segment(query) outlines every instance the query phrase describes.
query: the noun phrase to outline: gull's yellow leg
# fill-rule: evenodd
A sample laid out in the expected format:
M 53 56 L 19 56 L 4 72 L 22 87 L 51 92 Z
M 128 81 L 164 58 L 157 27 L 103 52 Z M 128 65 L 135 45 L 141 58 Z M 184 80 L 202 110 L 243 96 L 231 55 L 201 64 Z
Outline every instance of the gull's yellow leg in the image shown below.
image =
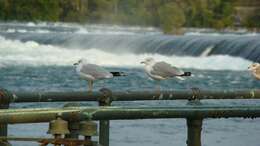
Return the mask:
M 92 92 L 93 88 L 93 82 L 94 81 L 90 80 L 88 82 L 88 92 Z

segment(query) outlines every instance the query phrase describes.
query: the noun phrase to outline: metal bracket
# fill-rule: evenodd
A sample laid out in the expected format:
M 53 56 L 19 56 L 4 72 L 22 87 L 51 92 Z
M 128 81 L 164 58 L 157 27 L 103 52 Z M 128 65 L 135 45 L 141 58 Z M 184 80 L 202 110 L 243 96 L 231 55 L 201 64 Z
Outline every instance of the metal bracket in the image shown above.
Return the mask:
M 199 88 L 191 88 L 192 92 L 192 96 L 188 99 L 190 101 L 199 100 L 199 98 L 201 94 L 199 93 L 201 93 Z
M 0 144 L 4 144 L 1 142 L 5 141 L 4 142 L 8 140 L 11 141 L 25 141 L 36 142 L 40 143 L 40 146 L 47 146 L 49 144 L 63 145 L 70 146 L 84 146 L 82 145 L 91 146 L 98 146 L 98 143 L 95 141 L 90 141 L 78 139 L 70 138 L 60 138 L 56 139 L 52 138 L 47 138 L 25 137 L 14 137 L 10 136 L 6 137 L 0 137 Z M 7 145 L 8 146 L 11 144 Z
M 98 98 L 100 106 L 107 106 L 111 104 L 112 100 L 112 91 L 110 89 L 106 88 L 103 88 L 99 90 L 102 94 L 102 96 Z
M 60 145 L 75 146 L 79 145 L 90 146 L 96 146 L 97 144 L 97 142 L 87 141 L 83 140 L 71 139 L 43 139 L 37 142 L 41 143 L 41 146 L 47 146 L 49 144 L 56 144 Z

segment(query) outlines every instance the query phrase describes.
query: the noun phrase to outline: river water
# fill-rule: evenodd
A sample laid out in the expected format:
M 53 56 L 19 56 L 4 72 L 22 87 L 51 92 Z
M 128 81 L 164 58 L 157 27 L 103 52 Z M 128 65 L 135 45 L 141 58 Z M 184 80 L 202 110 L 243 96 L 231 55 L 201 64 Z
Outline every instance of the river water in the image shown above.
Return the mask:
M 129 76 L 115 78 L 111 80 L 99 81 L 94 83 L 94 90 L 98 90 L 104 86 L 113 90 L 129 91 L 136 90 L 152 90 L 156 89 L 156 83 L 148 78 L 143 71 L 140 61 L 147 57 L 153 57 L 157 60 L 162 60 L 167 61 L 176 66 L 192 72 L 193 76 L 184 80 L 178 80 L 174 79 L 160 82 L 162 90 L 187 89 L 194 87 L 205 89 L 248 89 L 260 87 L 260 82 L 255 80 L 247 71 L 248 65 L 252 63 L 250 60 L 258 61 L 258 34 L 243 33 L 235 34 L 203 33 L 198 32 L 194 33 L 188 33 L 180 37 L 163 35 L 160 31 L 153 28 L 127 27 L 95 25 L 91 25 L 81 26 L 76 24 L 50 23 L 0 23 L 0 83 L 1 87 L 13 91 L 84 91 L 87 87 L 86 81 L 80 80 L 77 75 L 72 64 L 81 58 L 85 58 L 112 71 L 125 71 Z M 166 146 L 171 145 L 182 146 L 186 146 L 186 121 L 182 119 L 153 119 L 149 120 L 111 121 L 111 127 L 110 144 L 113 146 L 156 146 L 161 145 Z M 203 146 L 259 146 L 260 124 L 260 119 L 245 119 L 236 118 L 232 119 L 208 119 L 204 120 L 202 135 L 202 140 Z M 46 132 L 48 128 L 47 124 L 22 124 L 18 125 L 9 125 L 9 136 L 24 136 L 47 137 Z M 187 101 L 140 101 L 136 102 L 114 102 L 113 106 L 167 106 L 186 105 Z M 260 104 L 259 100 L 207 100 L 201 102 L 206 105 L 256 105 Z M 11 104 L 11 108 L 62 107 L 66 103 L 24 103 L 22 104 Z M 243 55 L 246 51 L 239 49 L 243 52 L 235 53 L 230 50 L 238 44 L 231 44 L 239 40 L 247 40 L 246 45 L 239 44 L 239 48 L 255 48 L 247 55 Z M 207 40 L 220 40 L 225 44 L 222 53 L 213 53 L 221 46 L 218 42 L 208 43 Z M 187 47 L 180 51 L 171 48 L 178 48 L 178 42 L 186 40 Z M 35 143 L 14 142 L 13 145 L 22 146 L 38 145 Z M 81 102 L 80 106 L 97 106 L 95 102 Z M 201 42 L 197 47 L 193 42 Z M 226 42 L 222 41 L 227 38 L 231 39 Z M 202 50 L 197 53 L 196 48 Z M 185 52 L 194 52 L 190 53 L 185 54 Z

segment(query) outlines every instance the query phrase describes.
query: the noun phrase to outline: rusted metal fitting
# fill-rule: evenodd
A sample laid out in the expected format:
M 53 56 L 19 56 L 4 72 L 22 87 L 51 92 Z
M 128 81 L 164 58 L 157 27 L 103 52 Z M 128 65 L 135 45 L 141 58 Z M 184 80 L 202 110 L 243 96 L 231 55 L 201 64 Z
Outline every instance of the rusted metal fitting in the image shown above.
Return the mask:
M 64 120 L 61 119 L 61 117 L 57 117 L 57 119 L 50 122 L 49 125 L 49 129 L 47 133 L 50 134 L 55 135 L 59 134 L 58 135 L 68 134 L 70 133 L 68 129 L 68 122 Z
M 55 146 L 59 146 L 63 145 L 68 146 L 83 146 L 81 145 L 88 146 L 97 146 L 97 142 L 88 141 L 84 140 L 72 139 L 67 139 L 62 138 L 58 139 L 42 139 L 37 141 L 40 143 L 40 146 L 47 146 L 49 144 L 54 144 Z
M 80 129 L 79 134 L 85 136 L 97 136 L 97 124 L 95 122 L 91 121 L 82 121 L 80 124 Z
M 0 104 L 1 106 L 5 105 L 8 106 L 4 108 L 8 108 L 9 106 L 10 101 L 14 98 L 13 97 L 12 93 L 5 89 L 1 88 L 0 89 Z M 3 108 L 2 106 L 1 108 Z
M 199 100 L 200 94 L 200 89 L 198 88 L 191 88 L 192 92 L 192 96 L 188 99 L 190 101 Z
M 1 140 L 0 142 L 0 146 L 12 146 L 9 142 L 5 140 Z
M 99 105 L 102 106 L 106 106 L 111 104 L 112 100 L 112 91 L 107 88 L 104 88 L 100 89 L 100 91 L 102 94 L 101 98 L 100 96 L 99 99 Z

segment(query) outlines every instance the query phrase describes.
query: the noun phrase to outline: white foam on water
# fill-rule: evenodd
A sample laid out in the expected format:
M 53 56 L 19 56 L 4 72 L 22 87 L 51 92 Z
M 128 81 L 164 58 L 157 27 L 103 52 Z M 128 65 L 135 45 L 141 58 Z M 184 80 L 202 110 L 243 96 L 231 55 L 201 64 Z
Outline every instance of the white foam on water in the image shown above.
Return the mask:
M 201 69 L 214 70 L 246 70 L 251 61 L 236 57 L 232 57 L 225 55 L 212 56 L 192 57 L 168 56 L 161 55 L 157 54 L 142 54 L 138 55 L 133 53 L 121 54 L 113 52 L 107 52 L 97 49 L 88 49 L 84 50 L 75 48 L 69 49 L 57 46 L 39 44 L 33 41 L 23 42 L 16 40 L 10 40 L 0 37 L 0 66 L 17 66 L 21 65 L 36 66 L 48 65 L 65 66 L 70 66 L 80 58 L 84 58 L 88 60 L 93 63 L 104 66 L 123 67 L 141 67 L 143 66 L 139 63 L 143 60 L 148 57 L 152 57 L 159 61 L 166 61 L 178 67 L 187 68 Z
M 259 36 L 260 34 L 257 32 L 251 32 L 245 31 L 229 32 L 225 33 L 221 32 L 223 33 L 219 32 L 199 32 L 193 31 L 195 32 L 187 32 L 183 35 L 190 36 Z
M 84 34 L 94 34 L 109 35 L 136 35 L 139 33 L 126 31 L 122 31 L 106 30 L 98 29 L 94 29 L 79 27 L 77 31 L 73 32 L 75 33 Z
M 215 46 L 209 46 L 209 47 L 205 49 L 206 50 L 202 52 L 200 56 L 203 57 L 208 56 L 210 52 L 211 52 L 214 47 Z
M 125 34 L 123 35 L 143 34 L 143 33 L 150 34 L 156 34 L 160 33 L 161 35 L 161 31 L 159 29 L 152 27 L 131 26 L 108 25 L 104 24 L 86 24 L 68 23 L 64 23 L 58 22 L 54 23 L 46 22 L 40 22 L 36 23 L 32 22 L 25 23 L 15 22 L 9 22 L 5 23 L 1 22 L 0 24 L 0 28 L 1 32 L 6 32 L 10 33 L 15 32 L 24 33 L 28 32 L 33 33 L 48 33 L 54 31 L 51 29 L 58 28 L 62 28 L 71 30 L 69 31 L 65 31 L 67 30 L 62 31 L 58 31 L 58 32 L 67 33 L 71 33 L 72 30 L 74 32 L 72 33 L 87 34 L 107 34 L 120 35 Z M 1 30 L 1 26 L 3 26 L 3 28 L 10 27 L 12 28 Z M 19 29 L 19 27 L 21 27 L 24 29 Z M 39 28 L 46 28 L 44 29 L 37 29 Z M 10 31 L 9 29 L 15 29 Z M 34 28 L 33 30 L 30 28 Z
M 1 30 L 0 28 L 0 32 L 11 33 L 50 33 L 51 31 L 44 29 L 29 30 L 25 29 L 16 29 L 10 28 L 6 30 Z
M 0 30 L 0 32 L 11 33 L 50 33 L 51 31 L 44 29 L 29 30 L 25 29 L 16 29 L 10 28 L 6 30 Z

